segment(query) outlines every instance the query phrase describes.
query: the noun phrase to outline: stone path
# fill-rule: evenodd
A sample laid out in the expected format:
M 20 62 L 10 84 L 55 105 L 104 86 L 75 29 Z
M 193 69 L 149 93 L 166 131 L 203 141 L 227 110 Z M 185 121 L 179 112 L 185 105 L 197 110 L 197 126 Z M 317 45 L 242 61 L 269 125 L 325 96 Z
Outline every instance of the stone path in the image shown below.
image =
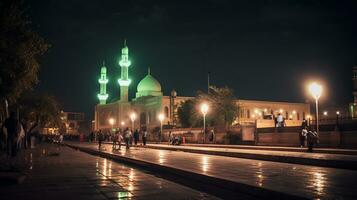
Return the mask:
M 163 150 L 146 148 L 133 147 L 127 152 L 123 147 L 121 151 L 113 153 L 122 156 L 132 158 L 188 171 L 238 182 L 257 187 L 261 187 L 272 190 L 312 199 L 357 199 L 357 194 L 354 188 L 357 184 L 357 171 L 320 167 L 274 162 L 209 155 L 191 153 L 176 151 Z M 97 145 L 88 143 L 76 144 L 78 143 L 72 143 L 70 144 L 93 149 L 97 149 Z M 111 145 L 104 145 L 103 151 L 112 154 Z
M 26 168 L 27 177 L 24 183 L 17 185 L 0 186 L 0 199 L 4 200 L 11 199 L 19 199 L 23 200 L 32 199 L 49 199 L 53 200 L 57 199 L 61 200 L 78 199 L 94 200 L 105 199 L 217 199 L 216 197 L 203 193 L 149 174 L 143 171 L 120 164 L 107 159 L 80 152 L 67 147 L 60 147 L 56 145 L 42 145 L 33 150 L 29 150 L 19 156 L 17 165 L 21 165 L 22 170 Z

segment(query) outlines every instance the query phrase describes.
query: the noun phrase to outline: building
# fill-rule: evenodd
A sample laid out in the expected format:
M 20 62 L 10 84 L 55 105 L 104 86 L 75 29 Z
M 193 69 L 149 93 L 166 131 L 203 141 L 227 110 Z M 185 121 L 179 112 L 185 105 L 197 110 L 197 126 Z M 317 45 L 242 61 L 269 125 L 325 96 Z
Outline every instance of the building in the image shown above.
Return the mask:
M 175 90 L 171 91 L 169 96 L 164 96 L 160 83 L 152 74 L 149 68 L 146 76 L 138 83 L 135 97 L 129 102 L 128 91 L 131 81 L 129 75 L 129 71 L 131 64 L 129 57 L 129 48 L 124 41 L 124 46 L 121 51 L 121 60 L 118 62 L 121 69 L 121 75 L 118 81 L 120 88 L 120 98 L 116 101 L 107 103 L 108 95 L 106 91 L 106 84 L 108 83 L 107 74 L 107 69 L 104 63 L 100 71 L 101 72 L 99 81 L 100 87 L 100 93 L 98 94 L 99 104 L 95 106 L 94 130 L 102 129 L 125 128 L 125 127 L 140 128 L 144 127 L 150 129 L 157 127 L 161 124 L 174 126 L 180 124 L 177 120 L 177 108 L 182 102 L 195 97 L 189 97 L 179 96 Z M 237 123 L 250 123 L 263 118 L 267 115 L 272 114 L 276 115 L 279 111 L 287 119 L 294 120 L 300 123 L 310 112 L 309 104 L 303 103 L 274 102 L 266 101 L 237 100 L 237 105 L 241 107 L 241 112 Z M 161 123 L 158 118 L 159 113 L 165 115 Z
M 85 117 L 84 113 L 78 112 L 67 112 L 61 111 L 61 115 L 60 117 L 65 129 L 66 130 L 62 130 L 66 133 L 63 134 L 74 135 L 78 135 L 81 131 L 81 129 L 89 129 L 85 127 Z

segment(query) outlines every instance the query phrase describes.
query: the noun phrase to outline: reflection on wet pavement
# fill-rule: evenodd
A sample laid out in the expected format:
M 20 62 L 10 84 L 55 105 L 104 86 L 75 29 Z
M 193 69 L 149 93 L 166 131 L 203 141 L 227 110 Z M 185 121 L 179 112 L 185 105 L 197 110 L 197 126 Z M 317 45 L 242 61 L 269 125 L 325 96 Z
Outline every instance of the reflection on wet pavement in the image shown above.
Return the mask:
M 19 185 L 0 188 L 1 199 L 62 199 L 97 199 L 196 199 L 217 199 L 216 197 L 203 193 L 155 176 L 131 167 L 104 158 L 93 156 L 65 147 L 58 149 L 53 148 L 53 146 L 47 145 L 45 147 L 32 150 L 27 152 L 25 156 L 29 171 L 29 176 L 23 184 Z M 47 156 L 53 152 L 59 152 L 60 156 Z
M 334 199 L 338 198 L 349 199 L 357 199 L 357 195 L 352 186 L 357 185 L 357 171 L 331 168 L 319 167 L 303 165 L 273 162 L 238 158 L 199 154 L 175 151 L 141 148 L 134 147 L 127 151 L 123 148 L 118 154 L 142 160 L 189 171 L 222 178 L 247 184 L 282 192 L 315 199 Z M 93 148 L 96 145 L 90 144 L 83 144 L 82 146 Z M 112 153 L 110 150 L 108 153 Z

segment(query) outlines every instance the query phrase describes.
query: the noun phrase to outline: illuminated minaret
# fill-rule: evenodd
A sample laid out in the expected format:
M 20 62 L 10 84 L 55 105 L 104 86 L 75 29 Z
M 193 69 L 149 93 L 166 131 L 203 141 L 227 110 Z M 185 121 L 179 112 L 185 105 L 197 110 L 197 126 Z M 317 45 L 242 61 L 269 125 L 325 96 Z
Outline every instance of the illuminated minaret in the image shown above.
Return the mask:
M 100 93 L 98 94 L 98 98 L 100 102 L 100 104 L 106 104 L 106 101 L 108 97 L 108 94 L 106 92 L 106 84 L 108 83 L 107 74 L 107 69 L 106 69 L 104 61 L 103 62 L 103 66 L 101 68 L 101 72 L 100 79 L 98 81 L 100 85 Z
M 118 81 L 118 82 L 120 86 L 120 101 L 125 102 L 129 101 L 128 100 L 128 88 L 131 82 L 131 81 L 128 76 L 128 70 L 131 63 L 129 59 L 128 52 L 129 52 L 128 48 L 126 44 L 126 39 L 124 42 L 124 47 L 122 48 L 122 52 L 121 59 L 119 62 L 119 64 L 121 68 L 121 77 Z

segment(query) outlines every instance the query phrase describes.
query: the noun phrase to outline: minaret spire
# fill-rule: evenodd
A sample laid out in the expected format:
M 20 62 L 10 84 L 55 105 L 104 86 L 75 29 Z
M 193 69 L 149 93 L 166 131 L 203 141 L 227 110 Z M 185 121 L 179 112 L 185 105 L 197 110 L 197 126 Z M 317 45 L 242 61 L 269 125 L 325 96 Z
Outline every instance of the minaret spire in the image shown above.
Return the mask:
M 121 68 L 121 76 L 118 82 L 120 86 L 120 101 L 127 102 L 128 100 L 128 88 L 131 82 L 128 75 L 128 70 L 131 63 L 129 59 L 129 52 L 128 48 L 126 44 L 126 40 L 124 40 L 124 46 L 121 51 L 121 59 L 119 62 L 119 64 Z
M 100 85 L 100 93 L 98 94 L 98 98 L 100 102 L 100 104 L 106 104 L 106 101 L 108 97 L 108 94 L 106 92 L 106 84 L 108 83 L 107 74 L 107 70 L 105 66 L 105 62 L 103 59 L 103 64 L 101 68 L 100 77 L 100 79 L 98 81 Z

